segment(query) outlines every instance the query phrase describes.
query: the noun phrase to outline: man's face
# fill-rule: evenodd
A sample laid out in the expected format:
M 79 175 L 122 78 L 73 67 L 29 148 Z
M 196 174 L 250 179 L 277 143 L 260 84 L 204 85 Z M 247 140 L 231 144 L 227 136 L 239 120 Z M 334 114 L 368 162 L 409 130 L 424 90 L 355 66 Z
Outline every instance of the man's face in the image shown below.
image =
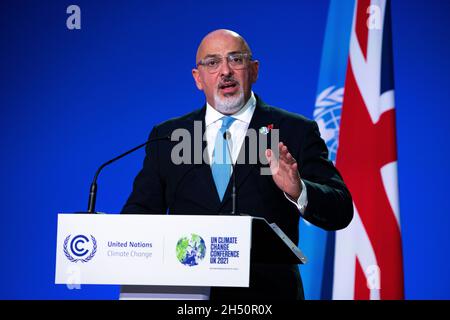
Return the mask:
M 203 91 L 209 104 L 223 114 L 232 114 L 240 110 L 250 97 L 252 84 L 256 81 L 258 74 L 258 61 L 250 61 L 249 57 L 245 57 L 245 61 L 243 66 L 233 66 L 233 63 L 229 63 L 227 59 L 229 55 L 237 54 L 238 58 L 240 53 L 247 53 L 250 51 L 240 37 L 228 32 L 218 31 L 209 35 L 202 41 L 197 54 L 197 62 L 211 61 L 210 66 L 221 59 L 217 69 L 213 69 L 207 65 L 198 65 L 198 68 L 192 71 L 198 89 Z

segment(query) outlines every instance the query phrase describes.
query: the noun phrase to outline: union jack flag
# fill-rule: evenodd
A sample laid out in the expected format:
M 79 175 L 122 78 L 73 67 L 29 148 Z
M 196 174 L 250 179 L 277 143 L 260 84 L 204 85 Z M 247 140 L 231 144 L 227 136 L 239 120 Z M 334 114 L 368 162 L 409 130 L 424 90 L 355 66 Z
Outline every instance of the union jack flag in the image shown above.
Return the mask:
M 330 155 L 336 150 L 335 157 L 336 165 L 352 195 L 354 203 L 354 219 L 347 228 L 328 238 L 328 249 L 331 242 L 334 250 L 325 254 L 323 272 L 331 275 L 321 275 L 321 294 L 310 298 L 357 299 L 404 299 L 402 250 L 397 175 L 397 157 L 392 50 L 390 0 L 352 0 L 353 12 L 353 19 L 349 35 L 349 42 L 344 89 L 336 89 L 332 83 L 319 94 L 314 113 L 322 134 L 329 147 L 334 146 Z M 339 112 L 333 111 L 338 117 L 339 122 L 335 129 L 324 115 L 329 113 L 330 108 L 340 108 Z M 300 244 L 315 240 L 302 238 Z M 327 297 L 323 292 L 330 292 Z M 309 253 L 311 259 L 315 258 Z
M 334 273 L 333 298 L 342 299 L 403 299 L 403 270 L 397 173 L 397 157 L 392 49 L 390 2 L 385 0 L 357 0 L 355 7 L 350 43 L 349 55 L 339 137 L 339 146 L 336 163 L 353 197 L 355 213 L 353 221 L 347 229 L 336 233 L 336 249 Z

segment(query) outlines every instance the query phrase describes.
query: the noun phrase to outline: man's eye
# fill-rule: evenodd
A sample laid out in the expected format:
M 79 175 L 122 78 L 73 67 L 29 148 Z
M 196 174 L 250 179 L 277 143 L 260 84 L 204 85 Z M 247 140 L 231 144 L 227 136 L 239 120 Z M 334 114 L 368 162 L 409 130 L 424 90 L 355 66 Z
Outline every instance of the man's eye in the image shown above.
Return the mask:
M 218 65 L 218 60 L 208 60 L 207 62 L 206 60 L 206 65 L 210 67 L 214 67 Z
M 231 61 L 237 63 L 241 63 L 243 60 L 243 58 L 239 56 L 233 56 L 232 58 L 231 56 Z

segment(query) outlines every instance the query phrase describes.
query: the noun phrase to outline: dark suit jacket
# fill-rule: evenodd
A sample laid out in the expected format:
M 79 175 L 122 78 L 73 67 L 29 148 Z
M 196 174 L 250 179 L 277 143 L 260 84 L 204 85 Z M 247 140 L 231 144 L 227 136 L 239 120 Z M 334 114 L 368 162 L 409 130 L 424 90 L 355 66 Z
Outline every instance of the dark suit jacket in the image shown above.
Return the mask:
M 273 129 L 279 129 L 280 139 L 288 148 L 299 164 L 299 173 L 307 188 L 308 205 L 303 218 L 315 225 L 327 230 L 335 230 L 345 228 L 354 216 L 351 196 L 337 170 L 329 160 L 326 144 L 322 140 L 316 123 L 302 116 L 267 105 L 257 97 L 257 105 L 249 126 L 258 132 L 259 128 L 273 124 Z M 231 212 L 232 207 L 230 182 L 222 201 L 218 198 L 209 163 L 176 165 L 171 161 L 172 148 L 179 142 L 165 141 L 148 144 L 143 167 L 135 179 L 132 192 L 121 213 L 186 214 L 226 214 Z M 287 200 L 284 194 L 275 184 L 271 175 L 260 175 L 260 168 L 266 166 L 258 160 L 256 164 L 236 164 L 237 212 L 263 217 L 270 223 L 275 222 L 289 237 L 294 243 L 298 243 L 298 226 L 300 213 L 296 206 Z M 241 298 L 260 299 L 292 299 L 303 298 L 302 285 L 297 267 L 292 265 L 251 265 L 250 288 L 212 288 L 211 299 Z M 154 127 L 149 138 L 171 134 L 175 129 L 184 128 L 194 137 L 194 121 L 202 121 L 202 135 L 205 130 L 205 117 L 206 106 L 181 117 L 169 120 Z M 245 156 L 247 160 L 250 148 L 247 136 L 239 157 Z M 202 150 L 206 149 L 206 142 L 202 141 Z M 193 163 L 195 155 L 191 154 L 191 159 Z M 194 149 L 194 142 L 192 138 L 191 144 Z M 259 133 L 258 139 L 264 137 Z

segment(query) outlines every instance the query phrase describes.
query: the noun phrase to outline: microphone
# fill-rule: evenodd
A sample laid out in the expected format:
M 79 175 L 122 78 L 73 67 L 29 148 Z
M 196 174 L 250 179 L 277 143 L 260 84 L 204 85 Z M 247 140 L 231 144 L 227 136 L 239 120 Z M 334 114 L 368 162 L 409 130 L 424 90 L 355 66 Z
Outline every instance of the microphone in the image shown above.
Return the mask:
M 235 215 L 236 213 L 236 179 L 235 174 L 236 170 L 235 165 L 232 158 L 232 154 L 228 143 L 227 142 L 227 147 L 230 157 L 232 168 L 232 210 L 231 214 Z M 223 136 L 224 140 L 232 141 L 231 140 L 231 134 L 228 130 L 224 132 Z
M 116 161 L 137 150 L 153 142 L 157 141 L 166 140 L 170 140 L 171 135 L 167 135 L 165 136 L 152 138 L 148 140 L 144 143 L 133 148 L 108 161 L 102 164 L 97 170 L 94 177 L 90 187 L 90 190 L 88 202 L 88 209 L 87 213 L 95 213 L 95 209 L 97 189 L 97 179 L 102 169 L 108 165 Z

